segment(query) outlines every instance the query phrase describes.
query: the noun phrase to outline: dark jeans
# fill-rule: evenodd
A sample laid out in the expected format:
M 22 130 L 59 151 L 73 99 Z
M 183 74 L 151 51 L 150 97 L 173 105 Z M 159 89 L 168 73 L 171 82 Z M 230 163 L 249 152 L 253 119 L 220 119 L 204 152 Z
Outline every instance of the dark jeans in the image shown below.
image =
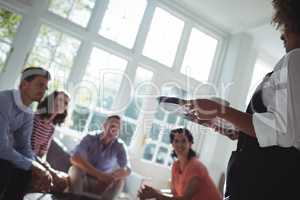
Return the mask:
M 22 200 L 29 186 L 31 179 L 31 171 L 27 171 L 16 168 L 11 162 L 4 160 L 0 159 L 0 200 Z

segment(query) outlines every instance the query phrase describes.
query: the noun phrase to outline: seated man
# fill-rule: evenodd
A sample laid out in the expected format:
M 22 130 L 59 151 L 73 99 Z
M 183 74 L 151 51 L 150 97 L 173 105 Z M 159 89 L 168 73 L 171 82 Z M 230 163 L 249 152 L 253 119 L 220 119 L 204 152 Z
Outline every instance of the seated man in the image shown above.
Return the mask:
M 129 163 L 124 142 L 118 138 L 121 122 L 121 118 L 114 114 L 106 119 L 103 125 L 103 132 L 99 134 L 85 136 L 76 148 L 71 160 L 72 166 L 69 171 L 71 186 L 71 192 L 78 193 L 91 193 L 100 195 L 105 199 L 114 199 L 121 191 L 124 185 L 124 180 L 130 173 Z
M 40 101 L 45 93 L 50 76 L 49 72 L 41 68 L 35 67 L 31 67 L 26 69 L 22 72 L 19 90 L 6 90 L 0 92 L 0 200 L 22 200 L 25 193 L 29 186 L 32 177 L 39 176 L 44 182 L 45 189 L 51 184 L 51 176 L 46 172 L 42 166 L 35 161 L 31 148 L 30 141 L 33 123 L 33 113 L 30 106 L 33 101 Z

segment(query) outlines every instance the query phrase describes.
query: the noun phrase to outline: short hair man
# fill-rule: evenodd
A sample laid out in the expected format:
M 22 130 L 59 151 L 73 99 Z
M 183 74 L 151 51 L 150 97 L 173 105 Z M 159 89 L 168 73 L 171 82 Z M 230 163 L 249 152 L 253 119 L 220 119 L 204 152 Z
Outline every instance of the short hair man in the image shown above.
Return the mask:
M 105 199 L 114 199 L 121 191 L 124 185 L 124 180 L 130 173 L 130 169 L 128 159 L 124 142 L 120 139 L 118 137 L 121 124 L 121 118 L 114 114 L 106 119 L 103 125 L 103 132 L 99 134 L 85 136 L 75 150 L 74 154 L 71 158 L 71 163 L 74 165 L 70 168 L 69 172 L 71 183 L 71 190 L 76 193 L 93 193 L 101 196 Z
M 49 72 L 42 68 L 36 67 L 30 67 L 22 71 L 21 80 L 18 90 L 5 90 L 0 92 L 0 178 L 0 199 L 10 200 L 22 200 L 31 180 L 32 175 L 39 173 L 43 173 L 39 165 L 34 161 L 34 157 L 31 148 L 30 141 L 33 123 L 33 113 L 30 107 L 32 102 L 41 100 L 47 88 L 48 82 L 50 80 L 50 76 Z M 41 177 L 49 178 L 46 174 Z

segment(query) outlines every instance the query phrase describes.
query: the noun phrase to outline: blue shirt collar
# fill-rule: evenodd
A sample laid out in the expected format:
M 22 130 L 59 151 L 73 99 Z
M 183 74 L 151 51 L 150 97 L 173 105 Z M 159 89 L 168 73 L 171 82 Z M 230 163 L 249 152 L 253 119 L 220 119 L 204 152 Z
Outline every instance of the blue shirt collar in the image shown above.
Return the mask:
M 30 106 L 28 106 L 24 105 L 23 100 L 22 102 L 21 94 L 20 90 L 13 90 L 12 93 L 13 91 L 13 95 L 14 101 L 18 108 L 23 111 L 27 113 L 33 113 L 33 112 Z

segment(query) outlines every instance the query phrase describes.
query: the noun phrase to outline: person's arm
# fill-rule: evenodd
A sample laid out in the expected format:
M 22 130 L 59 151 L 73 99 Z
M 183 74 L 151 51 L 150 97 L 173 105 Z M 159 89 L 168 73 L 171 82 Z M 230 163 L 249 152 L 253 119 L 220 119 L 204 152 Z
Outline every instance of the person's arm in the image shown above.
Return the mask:
M 153 198 L 157 200 L 192 200 L 196 192 L 200 189 L 199 186 L 201 181 L 199 177 L 194 177 L 189 181 L 183 196 L 175 196 L 171 197 L 163 195 L 161 192 L 149 186 L 145 186 L 139 193 L 138 195 L 141 200 L 149 199 Z
M 32 116 L 28 116 L 27 120 L 23 125 L 23 126 L 18 129 L 15 134 L 15 139 L 17 148 L 20 153 L 30 159 L 34 160 L 34 154 L 32 150 L 31 143 L 31 139 L 33 127 L 33 121 Z
M 188 108 L 193 111 L 189 116 L 189 117 L 196 116 L 197 119 L 194 120 L 194 122 L 198 122 L 200 124 L 204 124 L 202 123 L 208 124 L 205 126 L 211 126 L 211 124 L 210 120 L 215 119 L 213 118 L 219 117 L 224 119 L 232 123 L 237 129 L 250 136 L 255 137 L 257 137 L 256 136 L 252 121 L 252 115 L 249 114 L 238 110 L 231 107 L 222 105 L 214 101 L 207 99 L 193 99 L 195 100 L 190 100 L 186 102 Z
M 122 142 L 119 147 L 119 150 L 117 154 L 117 162 L 120 167 L 119 169 L 115 170 L 112 174 L 114 178 L 115 179 L 117 180 L 122 179 L 130 175 L 131 171 L 130 164 L 129 162 L 127 150 L 125 144 Z
M 226 120 L 232 123 L 238 129 L 243 133 L 255 138 L 256 138 L 255 128 L 254 130 L 252 115 L 249 114 L 238 110 L 231 107 L 225 106 L 224 108 L 224 112 L 218 112 L 217 116 Z M 217 106 L 221 106 L 223 105 L 219 105 Z
M 11 145 L 8 137 L 9 131 L 9 122 L 7 118 L 0 112 L 0 158 L 11 162 L 12 163 L 17 167 L 24 170 L 30 170 L 32 166 L 32 159 L 23 155 L 14 149 L 12 145 Z

